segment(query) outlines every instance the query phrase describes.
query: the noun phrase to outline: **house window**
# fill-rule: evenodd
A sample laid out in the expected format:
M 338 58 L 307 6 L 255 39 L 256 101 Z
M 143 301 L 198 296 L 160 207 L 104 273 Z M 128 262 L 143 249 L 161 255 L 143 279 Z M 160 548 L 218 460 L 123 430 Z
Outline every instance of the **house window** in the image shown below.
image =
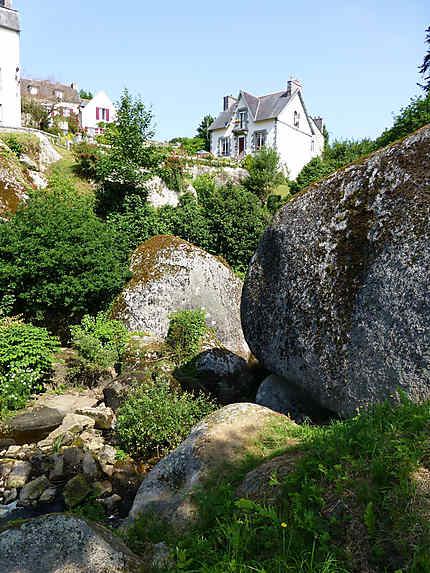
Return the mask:
M 31 95 L 37 95 L 38 93 L 38 88 L 34 86 L 30 86 L 29 89 Z
M 230 139 L 227 137 L 222 137 L 224 138 L 220 138 L 220 143 L 221 155 L 228 156 L 230 153 Z
M 266 144 L 266 131 L 257 131 L 259 132 L 255 132 L 255 149 L 258 150 L 265 146 Z
M 107 108 L 98 108 L 97 106 L 96 111 L 96 120 L 98 121 L 102 121 L 109 122 L 109 109 Z
M 248 117 L 246 109 L 242 111 L 239 111 L 239 125 L 241 129 L 245 128 L 247 124 Z
M 294 125 L 295 127 L 299 127 L 300 117 L 300 113 L 298 111 L 294 111 Z
M 63 92 L 59 90 L 55 90 L 54 95 L 55 93 L 55 97 L 59 99 L 63 99 Z

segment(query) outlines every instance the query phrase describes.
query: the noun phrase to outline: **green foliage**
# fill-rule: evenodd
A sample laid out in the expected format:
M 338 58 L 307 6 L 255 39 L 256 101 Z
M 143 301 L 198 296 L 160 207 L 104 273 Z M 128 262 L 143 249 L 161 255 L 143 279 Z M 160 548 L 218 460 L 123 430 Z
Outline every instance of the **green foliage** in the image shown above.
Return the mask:
M 2 136 L 1 138 L 4 142 L 15 155 L 15 156 L 19 158 L 23 153 L 25 148 L 23 144 L 16 136 L 12 134 L 8 134 L 7 136 Z
M 205 175 L 196 179 L 193 183 L 198 195 L 198 201 L 190 194 L 182 194 L 178 207 L 166 206 L 156 209 L 149 206 L 142 197 L 130 196 L 124 200 L 121 213 L 112 213 L 107 219 L 109 226 L 118 237 L 118 241 L 127 243 L 130 249 L 134 249 L 143 241 L 157 234 L 168 234 L 180 237 L 211 253 L 222 257 L 239 273 L 247 270 L 249 260 L 255 251 L 260 237 L 266 226 L 269 219 L 269 213 L 263 209 L 255 195 L 239 186 L 227 185 L 217 189 L 212 177 Z
M 121 358 L 125 347 L 130 337 L 129 333 L 123 324 L 117 320 L 109 319 L 104 312 L 100 312 L 95 317 L 87 315 L 84 316 L 80 324 L 70 327 L 73 347 L 77 349 L 82 358 L 100 367 L 111 367 L 118 366 L 121 362 Z
M 2 318 L 0 322 L 0 410 L 4 416 L 5 411 L 23 407 L 31 393 L 43 389 L 43 380 L 52 367 L 53 355 L 59 345 L 59 341 L 48 333 L 44 328 L 40 328 L 13 318 Z
M 197 137 L 204 141 L 204 146 L 200 148 L 210 152 L 210 134 L 209 130 L 210 125 L 214 122 L 215 118 L 208 114 L 204 116 L 202 120 L 197 129 Z
M 29 127 L 33 127 L 46 132 L 50 127 L 52 114 L 55 106 L 53 105 L 47 107 L 42 105 L 36 100 L 28 98 L 22 98 L 21 103 L 21 110 L 25 118 L 25 125 Z
M 360 158 L 369 154 L 377 149 L 377 144 L 373 141 L 368 139 L 364 139 L 360 141 L 349 140 L 341 141 L 335 141 L 331 144 L 327 143 L 324 148 L 322 157 L 315 157 L 307 164 L 302 168 L 295 181 L 291 183 L 291 192 L 295 193 L 308 186 L 316 181 L 329 175 L 335 171 L 355 161 Z
M 189 154 L 197 154 L 197 152 L 206 149 L 206 141 L 201 137 L 188 138 L 186 137 L 178 137 L 171 139 L 169 143 L 175 144 L 179 144 L 184 151 Z
M 401 108 L 399 114 L 395 116 L 393 126 L 385 131 L 376 139 L 378 147 L 383 147 L 409 134 L 430 122 L 430 92 L 428 92 L 425 97 L 420 97 L 412 98 L 408 106 Z
M 280 424 L 269 429 L 262 441 L 262 456 L 245 462 L 227 481 L 220 483 L 216 476 L 199 490 L 192 494 L 200 509 L 201 521 L 185 534 L 163 529 L 158 521 L 155 528 L 144 518 L 137 521 L 131 537 L 134 549 L 140 553 L 144 548 L 143 541 L 149 538 L 155 543 L 166 539 L 175 557 L 175 571 L 214 573 L 256 571 L 261 573 L 298 572 L 352 573 L 356 571 L 427 573 L 430 563 L 430 532 L 427 487 L 424 483 L 414 485 L 414 476 L 419 466 L 428 480 L 430 448 L 429 443 L 430 401 L 420 404 L 412 404 L 400 394 L 400 404 L 384 403 L 358 415 L 354 419 L 318 426 Z M 292 439 L 299 442 L 296 462 L 282 481 L 273 476 L 266 486 L 266 493 L 276 501 L 271 507 L 248 499 L 236 499 L 235 491 L 248 471 L 275 453 L 276 447 L 284 444 L 284 453 Z
M 93 97 L 93 93 L 90 91 L 89 90 L 87 91 L 83 89 L 82 88 L 79 92 L 79 96 L 83 99 L 86 99 L 91 100 Z
M 156 379 L 136 388 L 119 409 L 116 430 L 117 439 L 121 448 L 133 455 L 148 457 L 156 455 L 164 455 L 178 446 L 187 436 L 194 425 L 208 414 L 215 410 L 216 406 L 210 399 L 203 395 L 194 396 L 187 392 L 181 393 L 171 388 L 168 378 L 159 375 Z
M 106 517 L 104 509 L 102 502 L 97 499 L 95 495 L 90 495 L 85 501 L 72 509 L 73 514 L 77 515 L 98 523 L 102 523 L 106 521 Z
M 426 54 L 425 54 L 423 62 L 419 69 L 420 74 L 423 76 L 424 84 L 419 84 L 422 89 L 428 94 L 430 93 L 430 26 L 425 30 L 426 34 L 426 40 L 425 40 L 429 47 Z
M 98 212 L 103 215 L 115 210 L 121 209 L 124 198 L 132 194 L 140 194 L 146 197 L 146 191 L 143 184 L 150 176 L 149 171 L 160 164 L 162 150 L 148 143 L 154 134 L 152 127 L 153 118 L 152 111 L 147 109 L 140 97 L 132 97 L 126 88 L 117 104 L 117 116 L 115 121 L 106 125 L 105 133 L 102 141 L 106 146 L 96 165 L 96 171 L 97 179 L 102 182 L 98 194 Z
M 200 350 L 202 339 L 207 330 L 205 319 L 205 311 L 201 309 L 183 310 L 170 314 L 170 320 L 169 327 L 166 339 L 167 344 L 172 348 L 177 362 L 180 365 L 190 361 Z
M 178 192 L 182 192 L 184 188 L 184 167 L 179 157 L 174 154 L 168 154 L 160 164 L 154 171 L 154 173 L 160 176 L 167 186 L 169 188 Z
M 20 207 L 15 215 L 0 226 L 0 299 L 6 295 L 15 297 L 13 309 L 14 314 L 23 313 L 26 319 L 36 321 L 60 332 L 69 323 L 77 322 L 85 313 L 93 313 L 107 307 L 130 275 L 127 266 L 127 253 L 114 233 L 96 217 L 88 200 L 72 192 L 73 185 L 59 176 L 55 182 L 53 190 L 36 192 L 31 196 L 26 205 Z
M 73 146 L 72 151 L 76 163 L 75 167 L 75 171 L 81 176 L 88 179 L 96 179 L 96 172 L 97 163 L 100 157 L 100 152 L 97 145 L 83 141 Z
M 279 185 L 285 181 L 285 177 L 281 170 L 280 160 L 278 154 L 273 149 L 267 148 L 262 148 L 253 156 L 249 155 L 245 160 L 245 167 L 248 171 L 249 175 L 243 182 L 244 187 L 249 191 L 255 194 L 264 204 L 269 194 Z

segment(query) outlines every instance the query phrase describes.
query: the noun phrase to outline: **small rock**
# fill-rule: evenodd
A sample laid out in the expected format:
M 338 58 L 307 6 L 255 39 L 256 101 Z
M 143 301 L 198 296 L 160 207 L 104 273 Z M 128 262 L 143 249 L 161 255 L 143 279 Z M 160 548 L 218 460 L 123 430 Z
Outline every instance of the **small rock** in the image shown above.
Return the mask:
M 93 479 L 97 476 L 99 472 L 97 464 L 93 456 L 90 452 L 86 452 L 83 458 L 82 463 L 82 471 L 88 478 Z
M 7 477 L 13 468 L 14 464 L 14 460 L 0 460 L 0 477 Z
M 109 477 L 112 477 L 114 469 L 114 466 L 110 464 L 108 464 L 101 462 L 101 464 L 100 465 L 103 472 L 105 474 Z
M 17 496 L 17 490 L 16 488 L 12 488 L 12 489 L 5 491 L 3 495 L 3 503 L 6 505 L 16 500 Z
M 75 447 L 69 447 L 64 449 L 63 453 L 64 457 L 64 463 L 70 467 L 74 470 L 78 469 L 84 457 L 84 453 L 81 448 Z
M 55 453 L 57 454 L 52 454 L 49 458 L 53 466 L 49 474 L 49 479 L 52 481 L 59 481 L 63 479 L 64 475 L 64 455 Z
M 30 475 L 32 469 L 32 465 L 28 462 L 24 461 L 15 461 L 14 465 L 8 476 L 6 484 L 9 489 L 18 488 L 24 487 L 27 482 Z
M 46 476 L 41 476 L 26 484 L 21 491 L 20 496 L 20 502 L 24 504 L 28 504 L 29 502 L 37 500 L 46 489 L 50 487 L 51 484 Z
M 109 513 L 111 513 L 115 508 L 122 500 L 121 496 L 118 495 L 118 494 L 114 494 L 102 500 L 102 502 Z
M 17 501 L 15 501 L 7 505 L 0 505 L 0 518 L 2 519 L 6 517 L 7 515 L 11 513 L 17 509 Z
M 42 406 L 18 415 L 8 420 L 8 426 L 12 434 L 30 434 L 30 438 L 32 433 L 47 432 L 57 427 L 62 423 L 64 415 L 56 409 Z M 27 441 L 31 442 L 34 441 L 30 439 Z
M 165 542 L 159 542 L 153 546 L 152 567 L 156 569 L 162 569 L 173 570 L 174 567 L 174 563 L 171 555 L 171 551 Z
M 6 452 L 6 457 L 17 459 L 21 454 L 21 447 L 19 446 L 13 445 L 8 448 Z
M 56 491 L 57 491 L 55 487 L 49 487 L 42 493 L 39 499 L 40 502 L 47 503 L 54 501 L 56 495 Z
M 67 433 L 73 434 L 75 435 L 80 433 L 86 428 L 90 427 L 94 427 L 95 421 L 91 418 L 77 414 L 67 414 L 64 418 L 62 424 L 55 430 L 49 434 L 45 441 L 49 441 L 53 442 L 54 440 L 63 436 Z
M 108 494 L 112 494 L 112 485 L 110 481 L 106 480 L 102 481 L 98 481 L 94 482 L 93 486 L 94 494 L 98 497 L 103 497 Z
M 102 449 L 99 451 L 97 455 L 99 462 L 107 464 L 113 464 L 115 463 L 116 455 L 116 451 L 114 447 L 109 445 L 104 445 Z
M 65 502 L 68 507 L 72 508 L 80 504 L 87 497 L 91 490 L 91 488 L 86 478 L 83 474 L 78 474 L 70 480 L 67 483 L 63 491 L 63 494 Z
M 80 414 L 94 419 L 95 423 L 95 427 L 101 429 L 112 429 L 115 419 L 115 415 L 112 409 L 103 405 L 96 408 L 85 408 L 78 410 L 78 414 Z

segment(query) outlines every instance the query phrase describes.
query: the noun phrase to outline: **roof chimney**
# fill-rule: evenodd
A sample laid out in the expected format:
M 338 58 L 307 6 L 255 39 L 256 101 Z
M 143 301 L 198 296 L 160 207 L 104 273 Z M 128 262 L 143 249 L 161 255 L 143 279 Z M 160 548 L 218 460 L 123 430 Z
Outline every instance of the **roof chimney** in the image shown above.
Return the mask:
M 6 8 L 12 9 L 12 0 L 0 0 L 0 6 L 4 6 Z
M 231 107 L 235 102 L 236 104 L 236 99 L 231 96 L 232 95 L 228 95 L 223 97 L 223 111 L 226 111 L 231 108 Z
M 71 84 L 71 88 L 76 91 L 78 91 L 78 84 L 74 82 L 74 83 Z
M 287 83 L 287 93 L 290 97 L 294 92 L 298 91 L 301 91 L 302 87 L 299 81 L 298 80 L 291 77 L 289 81 Z

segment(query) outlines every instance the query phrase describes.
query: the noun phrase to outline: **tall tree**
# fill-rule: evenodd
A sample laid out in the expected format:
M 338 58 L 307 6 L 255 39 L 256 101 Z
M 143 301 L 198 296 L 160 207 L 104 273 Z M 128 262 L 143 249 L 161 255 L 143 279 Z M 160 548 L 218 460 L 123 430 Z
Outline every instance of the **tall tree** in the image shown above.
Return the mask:
M 210 126 L 213 122 L 215 118 L 208 114 L 202 120 L 197 130 L 197 136 L 204 140 L 205 150 L 210 152 L 210 133 L 208 130 Z
M 419 68 L 419 72 L 423 75 L 424 84 L 417 84 L 421 87 L 429 94 L 430 92 L 430 25 L 426 30 L 426 43 L 428 44 L 429 48 L 424 58 L 423 63 Z

